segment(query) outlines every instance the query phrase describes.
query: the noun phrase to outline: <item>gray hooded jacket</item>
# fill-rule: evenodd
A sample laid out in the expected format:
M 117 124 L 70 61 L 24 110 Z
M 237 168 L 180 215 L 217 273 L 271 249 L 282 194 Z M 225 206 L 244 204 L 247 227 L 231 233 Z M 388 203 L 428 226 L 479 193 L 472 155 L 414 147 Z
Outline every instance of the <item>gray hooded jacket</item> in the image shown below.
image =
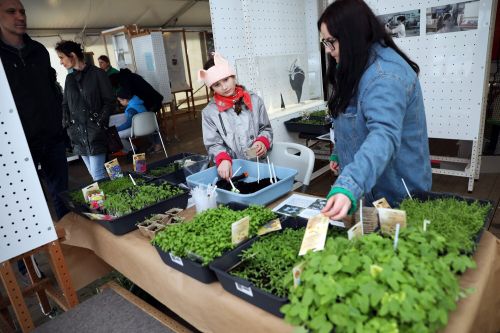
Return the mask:
M 202 111 L 202 128 L 204 144 L 211 159 L 214 161 L 216 156 L 222 152 L 226 152 L 234 159 L 246 159 L 245 150 L 252 146 L 256 139 L 261 136 L 266 138 L 272 146 L 273 133 L 264 103 L 258 95 L 250 92 L 253 111 L 248 110 L 244 104 L 240 115 L 237 115 L 233 108 L 227 110 L 223 112 L 219 112 L 213 98 Z

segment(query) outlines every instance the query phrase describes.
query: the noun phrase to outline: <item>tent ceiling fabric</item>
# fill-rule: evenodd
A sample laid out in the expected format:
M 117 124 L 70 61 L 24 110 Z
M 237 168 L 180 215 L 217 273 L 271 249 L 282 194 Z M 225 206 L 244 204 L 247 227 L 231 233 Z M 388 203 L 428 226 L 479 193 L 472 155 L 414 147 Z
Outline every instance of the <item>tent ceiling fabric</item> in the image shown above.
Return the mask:
M 186 26 L 192 27 L 196 26 L 205 27 L 211 26 L 210 17 L 209 1 L 205 0 L 198 1 L 190 0 L 22 0 L 27 12 L 29 29 L 81 29 L 85 26 L 89 29 L 107 29 L 123 25 L 136 24 L 142 27 L 160 27 L 164 24 L 185 6 L 193 2 L 197 2 L 180 16 L 177 22 L 171 21 L 169 27 L 177 26 L 181 27 Z

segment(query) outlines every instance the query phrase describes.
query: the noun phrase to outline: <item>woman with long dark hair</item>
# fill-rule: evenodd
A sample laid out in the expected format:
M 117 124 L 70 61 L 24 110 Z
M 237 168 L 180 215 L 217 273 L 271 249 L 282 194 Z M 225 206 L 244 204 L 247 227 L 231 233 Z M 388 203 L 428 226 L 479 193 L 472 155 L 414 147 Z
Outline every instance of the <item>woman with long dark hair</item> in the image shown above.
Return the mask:
M 400 50 L 366 3 L 361 0 L 337 0 L 326 8 L 318 21 L 318 25 L 329 60 L 327 78 L 332 87 L 332 92 L 328 102 L 329 111 L 333 117 L 335 144 L 330 166 L 332 170 L 340 168 L 340 173 L 329 194 L 323 213 L 333 219 L 340 219 L 354 212 L 360 198 L 364 198 L 366 204 L 371 204 L 374 200 L 385 197 L 391 205 L 397 204 L 406 196 L 405 183 L 409 191 L 430 191 L 432 181 L 425 113 L 421 88 L 418 78 L 419 66 Z
M 55 48 L 61 63 L 65 68 L 71 71 L 66 77 L 63 102 L 63 124 L 67 131 L 73 146 L 73 152 L 81 156 L 89 172 L 95 181 L 107 177 L 104 165 L 106 160 L 107 146 L 107 136 L 104 128 L 108 123 L 110 113 L 114 106 L 114 96 L 110 82 L 104 71 L 97 67 L 85 63 L 82 49 L 80 44 L 72 41 L 60 41 Z

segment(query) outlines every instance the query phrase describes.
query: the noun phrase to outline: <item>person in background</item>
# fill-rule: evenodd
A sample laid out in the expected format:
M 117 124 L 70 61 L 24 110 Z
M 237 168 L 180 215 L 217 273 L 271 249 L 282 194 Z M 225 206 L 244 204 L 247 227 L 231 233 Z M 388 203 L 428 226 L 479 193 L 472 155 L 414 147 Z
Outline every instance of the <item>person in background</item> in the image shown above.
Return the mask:
M 236 84 L 236 72 L 220 54 L 214 52 L 214 57 L 208 61 L 198 73 L 198 80 L 204 82 L 214 93 L 214 97 L 202 111 L 202 123 L 203 141 L 209 155 L 217 165 L 218 175 L 226 180 L 232 177 L 232 158 L 247 159 L 246 151 L 253 146 L 258 157 L 263 157 L 272 146 L 273 132 L 264 103 L 258 95 L 248 91 L 242 86 Z
M 111 75 L 110 79 L 114 88 L 118 90 L 123 88 L 142 100 L 147 111 L 158 113 L 162 109 L 163 96 L 157 91 L 140 75 L 132 72 L 128 68 L 123 68 L 116 74 Z M 153 134 L 150 138 L 151 146 L 146 151 L 149 153 L 157 153 L 163 151 L 163 149 L 158 136 Z
M 114 105 L 114 97 L 110 81 L 103 70 L 85 63 L 82 49 L 80 44 L 72 41 L 60 41 L 55 48 L 61 63 L 65 68 L 72 71 L 66 77 L 63 102 L 63 123 L 73 144 L 73 152 L 81 156 L 90 174 L 95 181 L 107 177 L 104 165 L 106 160 L 107 146 L 107 137 L 104 127 L 108 125 L 109 116 Z
M 108 77 L 119 72 L 118 70 L 111 66 L 109 57 L 105 55 L 102 55 L 98 57 L 98 59 L 99 67 L 103 70 L 105 71 L 108 76 Z
M 26 34 L 27 22 L 25 10 L 21 2 L 17 0 L 0 0 L 0 56 L 21 121 L 35 167 L 40 164 L 42 178 L 44 179 L 53 202 L 57 219 L 62 218 L 68 211 L 57 194 L 68 189 L 68 170 L 62 123 L 62 112 L 60 94 L 58 90 L 55 72 L 50 63 L 49 53 L 43 45 L 33 40 Z
M 132 119 L 134 115 L 138 113 L 147 112 L 143 102 L 139 97 L 134 95 L 123 87 L 118 91 L 117 96 L 118 101 L 125 109 L 126 121 L 123 123 L 117 126 L 117 130 L 122 142 L 124 149 L 118 156 L 123 156 L 127 154 L 131 151 L 131 147 L 130 143 L 128 139 L 130 137 L 131 131 Z
M 422 92 L 418 77 L 419 67 L 399 49 L 366 3 L 361 0 L 337 0 L 327 7 L 317 22 L 328 56 L 327 78 L 333 89 L 327 105 L 332 116 L 335 133 L 334 153 L 331 164 L 341 170 L 327 197 L 327 202 L 322 211 L 324 215 L 336 220 L 354 212 L 360 198 L 364 198 L 364 203 L 368 205 L 384 196 L 392 207 L 402 201 L 408 195 L 402 180 L 403 178 L 410 192 L 431 190 L 432 181 L 426 120 Z

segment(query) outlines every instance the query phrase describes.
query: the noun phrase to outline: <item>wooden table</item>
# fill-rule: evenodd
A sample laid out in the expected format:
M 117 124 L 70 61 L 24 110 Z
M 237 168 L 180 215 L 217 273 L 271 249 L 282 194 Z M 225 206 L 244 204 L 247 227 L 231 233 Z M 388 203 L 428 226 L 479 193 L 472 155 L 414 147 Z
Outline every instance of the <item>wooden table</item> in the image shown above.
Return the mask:
M 99 225 L 70 212 L 57 224 L 66 228 L 66 239 L 65 244 L 92 250 L 98 256 L 199 330 L 205 332 L 292 332 L 293 328 L 282 320 L 226 292 L 219 283 L 203 284 L 165 265 L 154 248 L 137 230 L 122 236 L 115 236 Z M 474 257 L 479 268 L 465 272 L 461 279 L 462 286 L 475 288 L 475 292 L 466 299 L 460 300 L 456 311 L 450 314 L 449 324 L 445 331 L 449 333 L 470 332 L 496 332 L 500 330 L 500 241 L 489 232 L 485 232 Z M 186 215 L 190 216 L 194 215 L 194 208 L 186 209 Z M 93 267 L 88 267 L 89 273 Z

